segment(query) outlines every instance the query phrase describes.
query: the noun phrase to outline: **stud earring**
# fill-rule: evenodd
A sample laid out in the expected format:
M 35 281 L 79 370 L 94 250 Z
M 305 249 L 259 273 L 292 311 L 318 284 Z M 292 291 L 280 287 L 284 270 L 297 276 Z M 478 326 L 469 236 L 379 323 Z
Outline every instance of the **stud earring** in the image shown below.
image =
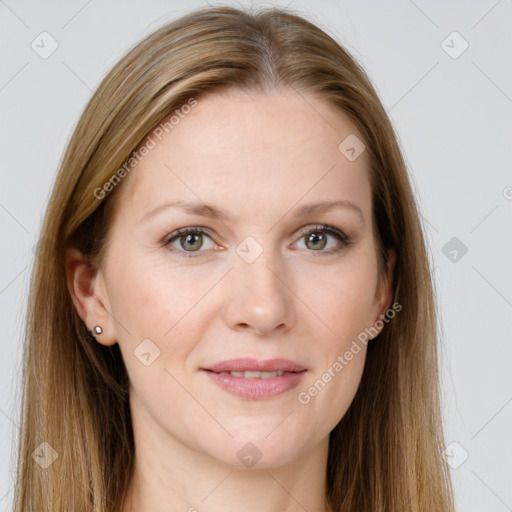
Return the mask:
M 97 325 L 93 327 L 93 328 L 90 332 L 94 335 L 98 335 L 102 333 L 103 331 L 103 329 L 98 325 Z

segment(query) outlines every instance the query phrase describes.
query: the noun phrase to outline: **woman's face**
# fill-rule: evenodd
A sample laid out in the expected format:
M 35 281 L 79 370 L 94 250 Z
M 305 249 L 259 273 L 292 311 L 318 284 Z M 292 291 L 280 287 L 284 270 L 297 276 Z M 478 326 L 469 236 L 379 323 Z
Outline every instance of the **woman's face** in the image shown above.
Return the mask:
M 366 154 L 354 141 L 355 128 L 345 117 L 317 97 L 283 89 L 267 95 L 234 93 L 204 97 L 160 138 L 152 136 L 155 145 L 122 182 L 105 259 L 93 283 L 96 299 L 86 315 L 88 327 L 99 323 L 105 331 L 96 338 L 105 345 L 118 342 L 130 377 L 130 395 L 135 435 L 156 447 L 170 443 L 235 466 L 273 467 L 290 462 L 310 450 L 327 447 L 328 434 L 343 417 L 357 390 L 364 366 L 367 345 L 357 340 L 389 308 L 390 284 L 378 281 L 376 249 L 372 227 L 371 190 L 368 175 Z M 305 207 L 327 202 L 346 202 L 344 206 L 311 208 L 301 213 Z M 343 357 L 352 348 L 352 358 Z M 192 232 L 177 234 L 186 227 Z M 99 310 L 102 303 L 108 314 Z

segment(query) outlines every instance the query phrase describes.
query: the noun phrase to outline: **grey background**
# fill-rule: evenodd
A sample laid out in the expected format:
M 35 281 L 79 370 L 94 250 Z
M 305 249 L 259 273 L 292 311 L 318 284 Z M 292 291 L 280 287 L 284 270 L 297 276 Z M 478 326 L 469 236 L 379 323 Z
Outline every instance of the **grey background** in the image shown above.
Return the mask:
M 367 70 L 398 132 L 418 198 L 431 251 L 432 266 L 442 317 L 441 363 L 447 452 L 454 479 L 458 511 L 471 512 L 512 510 L 512 376 L 510 370 L 512 359 L 512 176 L 511 167 L 512 145 L 511 0 L 455 2 L 405 0 L 382 4 L 376 1 L 294 1 L 290 5 L 317 23 L 347 47 Z M 33 248 L 59 160 L 83 107 L 104 75 L 130 46 L 165 22 L 206 3 L 197 1 L 98 1 L 39 2 L 0 0 L 0 110 L 1 114 L 0 217 L 2 248 L 0 255 L 0 349 L 0 511 L 11 509 L 13 487 L 11 454 L 16 444 L 20 351 Z M 58 49 L 44 60 L 30 46 L 44 30 L 58 42 Z M 452 57 L 464 47 L 453 31 L 460 33 L 470 46 L 457 59 Z M 283 2 L 252 3 L 256 5 L 287 5 Z M 462 255 L 462 243 L 468 251 Z

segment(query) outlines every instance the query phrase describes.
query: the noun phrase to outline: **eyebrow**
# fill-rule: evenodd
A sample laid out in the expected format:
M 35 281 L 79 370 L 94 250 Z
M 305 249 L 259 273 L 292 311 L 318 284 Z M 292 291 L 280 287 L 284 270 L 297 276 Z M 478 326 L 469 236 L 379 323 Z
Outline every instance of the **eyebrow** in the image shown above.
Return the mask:
M 217 219 L 223 222 L 231 221 L 232 217 L 229 212 L 216 206 L 210 205 L 200 202 L 193 202 L 180 200 L 167 202 L 156 207 L 145 214 L 138 222 L 142 222 L 161 213 L 170 208 L 177 207 L 181 208 L 184 212 L 194 215 L 210 218 Z M 350 209 L 358 214 L 364 225 L 364 219 L 361 208 L 354 203 L 348 200 L 337 200 L 335 201 L 326 201 L 308 204 L 302 206 L 293 211 L 292 215 L 299 218 L 316 214 L 320 214 L 338 208 Z

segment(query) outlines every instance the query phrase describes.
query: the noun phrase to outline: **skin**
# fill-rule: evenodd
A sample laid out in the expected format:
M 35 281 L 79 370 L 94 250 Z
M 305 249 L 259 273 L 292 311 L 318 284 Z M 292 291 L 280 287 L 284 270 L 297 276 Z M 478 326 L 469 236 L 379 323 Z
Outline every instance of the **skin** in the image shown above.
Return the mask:
M 298 393 L 307 389 L 346 351 L 361 332 L 372 326 L 390 306 L 395 253 L 391 249 L 387 280 L 378 278 L 366 153 L 351 162 L 337 149 L 342 139 L 357 130 L 346 117 L 315 96 L 281 88 L 268 94 L 232 92 L 202 97 L 196 106 L 143 160 L 122 182 L 105 258 L 100 267 L 91 269 L 76 249 L 67 253 L 68 285 L 75 307 L 89 329 L 100 324 L 104 332 L 95 338 L 104 345 L 119 344 L 130 378 L 130 398 L 136 450 L 136 466 L 123 511 L 283 511 L 324 510 L 325 478 L 329 433 L 344 415 L 358 389 L 366 354 L 366 346 L 305 406 L 298 401 Z M 254 400 L 237 397 L 216 386 L 199 368 L 234 357 L 285 358 L 300 363 L 309 369 L 299 387 L 273 398 Z M 225 221 L 192 215 L 174 207 L 141 221 L 146 213 L 160 204 L 177 199 L 203 202 L 226 209 L 234 218 Z M 307 237 L 296 234 L 300 228 L 320 224 L 333 226 L 352 238 L 353 243 L 346 247 L 328 232 L 327 245 L 307 243 Z M 296 219 L 293 212 L 302 205 L 327 200 L 350 200 L 361 209 L 362 219 L 356 211 L 345 207 Z M 213 232 L 194 243 L 175 237 L 169 250 L 163 240 L 180 227 L 208 227 Z M 160 351 L 159 357 L 146 367 L 133 352 L 148 337 Z M 264 251 L 249 264 L 235 250 L 250 235 Z M 263 456 L 252 468 L 245 467 L 237 456 L 238 450 L 251 441 Z M 194 257 L 181 256 L 199 245 Z

